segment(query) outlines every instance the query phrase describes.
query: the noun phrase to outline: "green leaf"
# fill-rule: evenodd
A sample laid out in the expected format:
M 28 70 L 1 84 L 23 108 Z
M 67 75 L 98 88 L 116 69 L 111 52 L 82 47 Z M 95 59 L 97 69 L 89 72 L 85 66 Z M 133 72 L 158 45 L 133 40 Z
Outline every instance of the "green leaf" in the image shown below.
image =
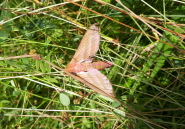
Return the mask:
M 64 106 L 68 106 L 70 104 L 70 100 L 67 94 L 63 93 L 60 93 L 59 97 L 60 101 Z

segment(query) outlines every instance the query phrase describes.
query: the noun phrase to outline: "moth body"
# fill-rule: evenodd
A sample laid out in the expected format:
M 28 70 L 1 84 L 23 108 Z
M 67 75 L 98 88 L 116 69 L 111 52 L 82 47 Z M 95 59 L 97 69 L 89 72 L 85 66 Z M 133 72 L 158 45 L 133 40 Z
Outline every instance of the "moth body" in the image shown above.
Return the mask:
M 90 62 L 76 63 L 70 63 L 67 65 L 65 70 L 69 72 L 77 73 L 87 71 L 87 70 L 92 68 L 94 69 L 101 70 L 106 68 L 112 66 L 112 63 L 107 61 L 97 61 L 95 62 Z

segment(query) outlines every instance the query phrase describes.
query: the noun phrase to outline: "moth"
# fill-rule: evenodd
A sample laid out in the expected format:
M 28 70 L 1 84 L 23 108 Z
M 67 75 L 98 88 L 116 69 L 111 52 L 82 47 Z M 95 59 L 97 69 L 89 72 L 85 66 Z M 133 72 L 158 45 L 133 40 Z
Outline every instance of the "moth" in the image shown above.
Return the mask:
M 100 41 L 99 27 L 97 27 L 98 24 L 96 23 L 92 25 L 91 25 L 89 29 L 87 30 L 80 43 L 71 61 L 67 65 L 65 69 L 65 71 L 66 71 L 75 75 L 79 77 L 92 85 L 92 86 L 87 85 L 96 92 L 105 96 L 110 97 L 114 97 L 113 89 L 111 84 L 107 77 L 100 72 L 99 70 L 100 70 L 104 69 L 113 65 L 111 62 L 105 61 L 94 60 L 93 58 L 99 49 Z

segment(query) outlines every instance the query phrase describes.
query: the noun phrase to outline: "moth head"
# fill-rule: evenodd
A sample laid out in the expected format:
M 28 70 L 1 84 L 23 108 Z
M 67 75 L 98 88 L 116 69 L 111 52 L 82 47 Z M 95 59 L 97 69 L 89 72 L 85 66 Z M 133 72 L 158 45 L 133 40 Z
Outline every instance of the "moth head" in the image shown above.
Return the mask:
M 110 67 L 114 64 L 113 63 L 107 61 L 105 62 L 109 65 L 107 66 Z

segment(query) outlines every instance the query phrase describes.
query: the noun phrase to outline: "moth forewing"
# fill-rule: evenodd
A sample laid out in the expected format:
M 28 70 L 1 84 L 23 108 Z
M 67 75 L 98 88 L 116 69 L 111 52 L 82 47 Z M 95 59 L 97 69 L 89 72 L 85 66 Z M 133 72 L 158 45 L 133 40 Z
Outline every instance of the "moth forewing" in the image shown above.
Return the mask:
M 76 51 L 73 58 L 70 63 L 79 62 L 83 61 L 87 59 L 89 60 L 91 59 L 92 61 L 92 57 L 94 57 L 97 52 L 99 48 L 100 40 L 99 27 L 95 26 L 98 24 L 96 23 L 92 25 L 91 25 L 89 29 L 87 30 L 80 43 L 77 50 Z
M 77 73 L 77 75 L 91 84 L 92 84 L 92 87 L 89 88 L 91 88 L 97 92 L 98 93 L 108 97 L 114 97 L 113 89 L 111 84 L 107 77 L 101 73 L 101 72 L 96 69 L 90 69 L 86 72 L 81 72 Z

